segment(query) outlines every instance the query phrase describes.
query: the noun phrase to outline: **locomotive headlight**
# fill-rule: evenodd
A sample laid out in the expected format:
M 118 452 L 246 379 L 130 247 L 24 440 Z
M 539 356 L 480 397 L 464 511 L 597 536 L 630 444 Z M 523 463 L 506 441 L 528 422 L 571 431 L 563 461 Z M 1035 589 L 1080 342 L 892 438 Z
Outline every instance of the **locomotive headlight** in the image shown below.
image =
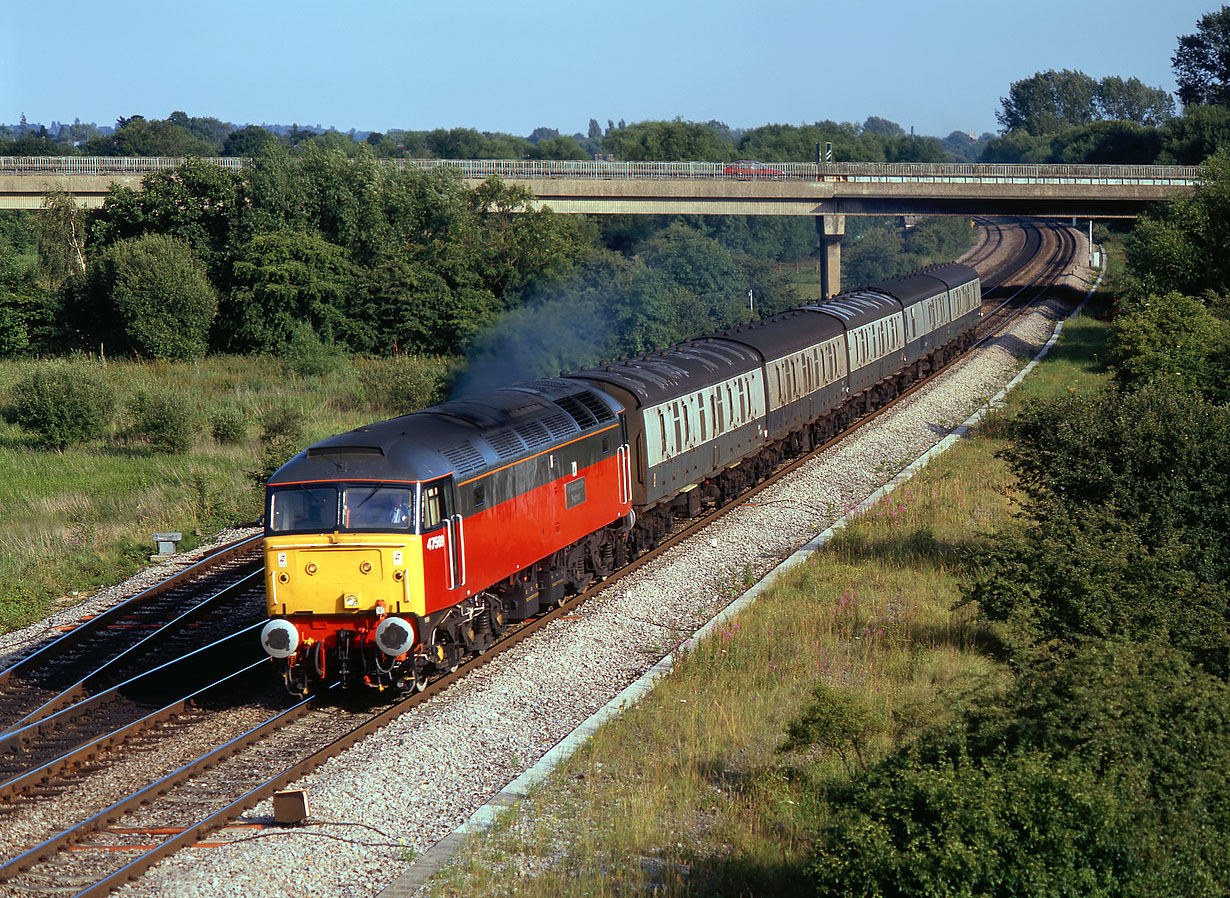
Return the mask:
M 261 645 L 270 657 L 277 659 L 287 658 L 295 653 L 299 645 L 299 635 L 297 629 L 285 619 L 272 619 L 262 628 L 260 636 Z
M 358 596 L 354 595 L 345 595 L 343 601 L 344 607 L 348 609 L 357 609 L 359 604 Z
M 316 563 L 308 563 L 305 568 L 306 573 L 309 575 L 314 575 L 318 569 Z
M 378 647 L 382 652 L 391 657 L 397 657 L 409 651 L 415 643 L 416 637 L 414 623 L 404 618 L 394 617 L 387 617 L 377 628 L 375 635 L 375 641 Z

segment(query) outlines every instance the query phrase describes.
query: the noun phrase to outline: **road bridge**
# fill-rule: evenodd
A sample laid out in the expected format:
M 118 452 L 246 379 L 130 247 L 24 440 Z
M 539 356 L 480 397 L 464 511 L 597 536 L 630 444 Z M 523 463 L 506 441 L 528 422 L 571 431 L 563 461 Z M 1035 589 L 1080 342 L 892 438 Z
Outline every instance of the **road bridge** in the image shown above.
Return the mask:
M 840 242 L 847 215 L 1001 215 L 1074 218 L 1131 218 L 1151 204 L 1191 190 L 1200 177 L 1197 166 L 1150 166 L 892 163 L 760 163 L 756 164 L 505 160 L 381 160 L 381 164 L 401 169 L 454 170 L 472 186 L 494 176 L 527 187 L 535 196 L 534 206 L 572 214 L 812 215 L 825 244 L 826 284 L 839 282 Z M 136 157 L 0 157 L 0 208 L 37 209 L 48 190 L 69 191 L 83 206 L 99 207 L 113 183 L 139 189 L 144 175 L 182 165 L 185 159 Z M 229 168 L 243 168 L 244 159 L 220 158 L 206 161 Z

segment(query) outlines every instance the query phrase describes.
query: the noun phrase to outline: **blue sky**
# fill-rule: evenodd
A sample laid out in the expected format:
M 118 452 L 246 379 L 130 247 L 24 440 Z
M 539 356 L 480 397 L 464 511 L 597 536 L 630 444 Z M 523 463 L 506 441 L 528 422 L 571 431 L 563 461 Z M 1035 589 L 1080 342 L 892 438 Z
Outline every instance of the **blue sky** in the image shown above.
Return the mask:
M 373 130 L 467 127 L 525 135 L 538 126 L 585 132 L 589 120 L 718 119 L 734 127 L 885 117 L 927 135 L 998 130 L 994 114 L 1012 82 L 1050 68 L 1139 78 L 1148 85 L 1175 90 L 1170 60 L 1180 34 L 1193 33 L 1200 16 L 1221 7 L 1206 2 L 1039 0 L 1026 4 L 965 0 L 947 2 L 746 0 L 583 2 L 394 2 L 390 0 L 174 3 L 139 0 L 115 4 L 66 0 L 55 4 L 9 3 L 0 23 L 0 39 L 9 60 L 0 86 L 0 122 L 92 121 L 110 125 L 121 115 L 163 119 L 174 110 L 236 122 L 317 125 Z

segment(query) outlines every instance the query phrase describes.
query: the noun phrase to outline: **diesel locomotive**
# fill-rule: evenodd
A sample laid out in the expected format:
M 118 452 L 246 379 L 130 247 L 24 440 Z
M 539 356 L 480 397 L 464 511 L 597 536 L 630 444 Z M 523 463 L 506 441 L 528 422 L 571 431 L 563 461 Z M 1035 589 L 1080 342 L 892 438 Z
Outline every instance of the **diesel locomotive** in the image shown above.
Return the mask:
M 602 579 L 666 537 L 678 516 L 693 516 L 764 478 L 779 462 L 824 441 L 964 348 L 981 313 L 981 285 L 974 269 L 953 262 L 870 284 L 816 303 L 632 359 L 469 396 L 321 440 L 286 463 L 268 480 L 265 513 L 266 602 L 269 619 L 260 636 L 264 650 L 280 665 L 289 691 L 304 695 L 325 681 L 409 691 L 423 688 L 432 673 L 455 668 L 468 654 L 484 651 L 506 627 Z

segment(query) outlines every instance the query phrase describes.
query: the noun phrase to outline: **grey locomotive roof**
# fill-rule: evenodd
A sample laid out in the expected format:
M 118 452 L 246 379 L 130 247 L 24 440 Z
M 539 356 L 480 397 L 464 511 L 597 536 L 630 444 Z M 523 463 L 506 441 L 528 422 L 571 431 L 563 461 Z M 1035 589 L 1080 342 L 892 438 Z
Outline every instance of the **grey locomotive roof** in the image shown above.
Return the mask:
M 548 379 L 476 394 L 326 438 L 296 456 L 270 478 L 270 484 L 342 479 L 405 481 L 424 481 L 455 473 L 461 481 L 524 457 L 534 455 L 551 445 L 615 423 L 620 408 L 614 400 L 579 383 L 563 379 Z
M 635 396 L 642 407 L 723 381 L 736 375 L 759 367 L 763 361 L 759 353 L 746 344 L 715 335 L 686 341 L 639 358 L 593 368 L 585 368 L 566 378 L 620 387 Z

